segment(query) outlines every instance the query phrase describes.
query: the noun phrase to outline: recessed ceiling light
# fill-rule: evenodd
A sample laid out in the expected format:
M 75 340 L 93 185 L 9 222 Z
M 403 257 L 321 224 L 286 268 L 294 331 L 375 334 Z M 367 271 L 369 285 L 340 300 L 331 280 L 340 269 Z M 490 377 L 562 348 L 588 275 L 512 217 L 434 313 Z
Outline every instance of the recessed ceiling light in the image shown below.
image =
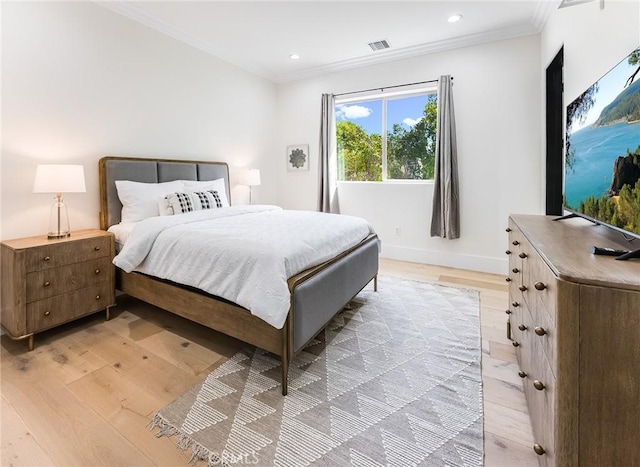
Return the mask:
M 448 18 L 448 22 L 453 23 L 457 22 L 463 18 L 464 17 L 460 14 L 456 14 L 454 15 L 453 15 Z
M 295 53 L 291 53 L 289 56 L 290 59 L 294 60 L 298 60 L 300 57 L 299 55 Z

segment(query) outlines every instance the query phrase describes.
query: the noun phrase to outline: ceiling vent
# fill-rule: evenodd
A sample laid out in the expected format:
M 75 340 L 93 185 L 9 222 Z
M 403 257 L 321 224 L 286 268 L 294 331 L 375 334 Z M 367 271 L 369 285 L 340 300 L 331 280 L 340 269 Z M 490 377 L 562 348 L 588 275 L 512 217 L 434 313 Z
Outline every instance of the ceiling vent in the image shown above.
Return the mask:
M 390 48 L 390 43 L 386 40 L 379 40 L 381 41 L 372 42 L 368 44 L 374 52 L 375 51 L 382 50 Z

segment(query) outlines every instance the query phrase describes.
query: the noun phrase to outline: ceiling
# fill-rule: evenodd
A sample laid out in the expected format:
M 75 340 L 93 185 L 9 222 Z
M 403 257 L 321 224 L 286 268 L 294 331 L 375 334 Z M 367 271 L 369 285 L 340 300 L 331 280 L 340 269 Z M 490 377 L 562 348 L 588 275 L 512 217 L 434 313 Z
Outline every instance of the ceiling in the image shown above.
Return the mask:
M 512 0 L 490 1 L 479 0 L 375 1 L 268 1 L 98 1 L 101 5 L 247 70 L 276 82 L 284 82 L 349 68 L 519 36 L 538 33 L 552 9 L 557 8 L 558 0 Z M 386 39 L 392 48 L 373 52 L 367 43 Z M 464 18 L 454 24 L 446 21 L 453 14 L 461 14 Z M 301 56 L 297 61 L 288 58 L 293 52 Z

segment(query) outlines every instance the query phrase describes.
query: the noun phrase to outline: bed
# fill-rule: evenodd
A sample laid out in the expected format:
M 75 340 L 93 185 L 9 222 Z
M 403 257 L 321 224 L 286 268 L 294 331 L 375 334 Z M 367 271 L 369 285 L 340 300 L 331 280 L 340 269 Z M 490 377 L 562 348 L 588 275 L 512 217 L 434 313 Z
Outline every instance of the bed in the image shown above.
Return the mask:
M 288 310 L 282 328 L 276 328 L 238 304 L 195 288 L 138 272 L 128 272 L 116 267 L 116 288 L 126 294 L 280 356 L 282 363 L 282 394 L 287 395 L 289 363 L 295 354 L 302 350 L 332 319 L 353 298 L 371 281 L 377 290 L 379 242 L 375 233 L 370 233 L 356 245 L 335 253 L 329 260 L 289 277 L 286 282 L 289 296 Z M 171 160 L 108 156 L 99 160 L 100 204 L 100 226 L 105 230 L 121 222 L 122 207 L 116 186 L 116 180 L 150 183 L 162 183 L 177 180 L 209 181 L 224 179 L 227 199 L 230 199 L 229 169 L 227 163 L 204 161 Z

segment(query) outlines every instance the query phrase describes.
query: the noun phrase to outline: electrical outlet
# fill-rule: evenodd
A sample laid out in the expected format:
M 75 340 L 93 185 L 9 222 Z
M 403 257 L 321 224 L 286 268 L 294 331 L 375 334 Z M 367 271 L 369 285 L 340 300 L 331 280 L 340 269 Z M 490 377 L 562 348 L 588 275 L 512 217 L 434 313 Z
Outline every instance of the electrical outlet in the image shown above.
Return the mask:
M 396 226 L 395 231 L 396 236 L 400 236 L 401 234 L 401 228 Z

